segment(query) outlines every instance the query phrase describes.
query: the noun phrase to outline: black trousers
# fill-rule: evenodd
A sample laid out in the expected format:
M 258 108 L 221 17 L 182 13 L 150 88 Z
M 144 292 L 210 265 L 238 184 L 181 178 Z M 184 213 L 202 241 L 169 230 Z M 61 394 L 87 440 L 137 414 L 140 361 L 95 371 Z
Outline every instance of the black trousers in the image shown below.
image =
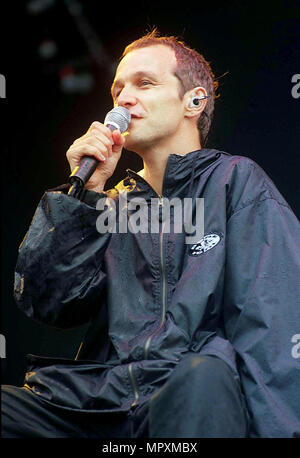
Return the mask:
M 212 356 L 199 356 L 189 352 L 178 364 L 165 385 L 163 385 L 147 403 L 138 406 L 130 412 L 102 413 L 71 411 L 49 405 L 38 396 L 25 387 L 16 387 L 5 384 L 2 388 L 2 438 L 9 438 L 127 438 L 143 437 L 154 438 L 236 438 L 247 437 L 248 431 L 248 416 L 245 401 L 239 384 L 229 366 L 219 358 Z

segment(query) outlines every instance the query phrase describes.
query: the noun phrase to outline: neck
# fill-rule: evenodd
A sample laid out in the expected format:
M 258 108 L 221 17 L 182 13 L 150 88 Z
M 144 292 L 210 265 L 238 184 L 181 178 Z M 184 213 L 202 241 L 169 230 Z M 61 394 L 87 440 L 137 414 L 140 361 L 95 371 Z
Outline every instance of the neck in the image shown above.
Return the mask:
M 142 157 L 144 168 L 137 173 L 144 178 L 156 192 L 157 194 L 162 195 L 163 179 L 168 158 L 170 154 L 177 154 L 183 156 L 192 151 L 199 150 L 201 149 L 198 132 L 197 135 L 187 137 L 186 135 L 176 139 L 176 141 L 168 142 L 169 144 L 152 147 L 142 152 L 136 152 Z

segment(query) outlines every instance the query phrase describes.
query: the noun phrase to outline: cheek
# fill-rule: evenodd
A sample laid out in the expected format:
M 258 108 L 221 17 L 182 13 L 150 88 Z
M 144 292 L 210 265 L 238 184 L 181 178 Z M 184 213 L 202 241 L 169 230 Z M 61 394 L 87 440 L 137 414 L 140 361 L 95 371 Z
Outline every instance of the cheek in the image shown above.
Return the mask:
M 148 109 L 155 111 L 159 110 L 161 111 L 172 110 L 177 110 L 181 104 L 181 100 L 179 98 L 178 92 L 172 88 L 167 91 L 165 87 L 163 90 L 156 90 L 150 94 L 148 99 L 148 93 L 145 102 L 147 105 Z
M 159 118 L 159 123 L 161 126 L 163 130 L 174 131 L 172 130 L 177 129 L 182 119 L 181 117 L 181 113 L 177 106 L 173 103 L 173 104 L 169 102 L 164 105 L 162 105 L 158 113 L 156 113 L 156 117 Z
M 157 99 L 156 103 L 153 103 L 151 107 L 149 105 L 150 116 L 154 122 L 158 117 L 161 123 L 162 122 L 165 124 L 176 122 L 180 119 L 182 111 L 177 99 L 169 97 L 164 98 L 159 101 Z

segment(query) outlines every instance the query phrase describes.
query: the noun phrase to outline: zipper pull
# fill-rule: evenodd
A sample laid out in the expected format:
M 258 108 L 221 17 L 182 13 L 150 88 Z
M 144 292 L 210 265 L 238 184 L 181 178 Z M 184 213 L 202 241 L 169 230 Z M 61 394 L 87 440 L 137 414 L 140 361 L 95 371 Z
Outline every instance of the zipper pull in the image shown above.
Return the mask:
M 158 218 L 160 223 L 164 222 L 163 221 L 163 196 L 159 195 L 159 204 L 158 202 L 159 210 L 159 214 Z

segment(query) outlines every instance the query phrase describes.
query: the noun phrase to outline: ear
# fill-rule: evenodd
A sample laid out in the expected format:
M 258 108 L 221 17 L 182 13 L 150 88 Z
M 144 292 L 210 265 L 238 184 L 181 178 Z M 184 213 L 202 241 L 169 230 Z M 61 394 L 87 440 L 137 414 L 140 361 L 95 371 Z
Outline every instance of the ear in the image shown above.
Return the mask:
M 201 114 L 205 108 L 207 102 L 207 98 L 202 99 L 203 97 L 207 97 L 208 96 L 207 92 L 205 88 L 200 86 L 192 89 L 191 90 L 186 92 L 184 96 L 185 112 L 185 116 L 189 118 L 197 117 L 198 118 Z M 198 104 L 199 105 L 196 105 L 192 104 L 192 100 L 195 98 L 199 99 Z

